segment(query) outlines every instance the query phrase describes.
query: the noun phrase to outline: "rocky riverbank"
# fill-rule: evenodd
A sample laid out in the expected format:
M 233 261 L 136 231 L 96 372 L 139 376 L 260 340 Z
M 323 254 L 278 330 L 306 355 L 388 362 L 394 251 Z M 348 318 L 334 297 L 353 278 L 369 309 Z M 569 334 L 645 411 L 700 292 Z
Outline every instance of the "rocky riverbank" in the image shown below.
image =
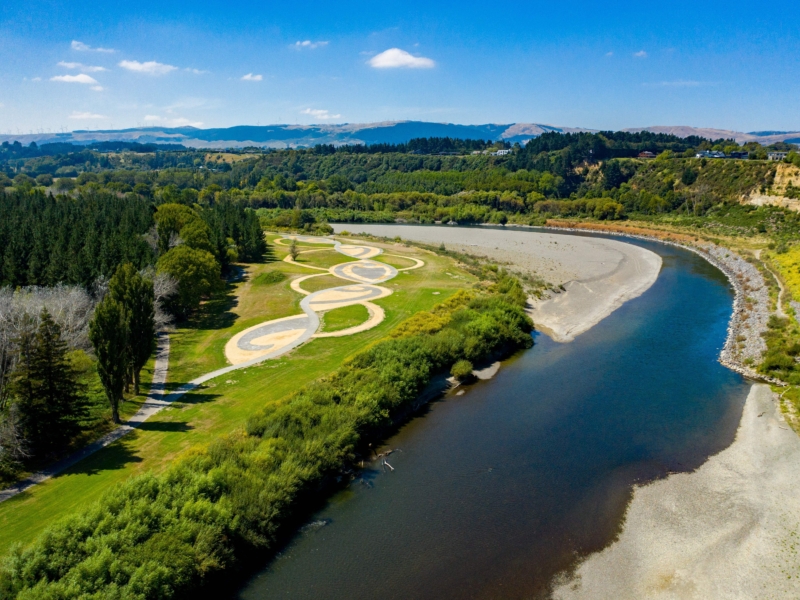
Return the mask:
M 730 281 L 735 293 L 733 310 L 729 323 L 727 336 L 719 358 L 720 362 L 727 367 L 749 378 L 779 385 L 785 385 L 783 381 L 758 373 L 753 367 L 761 362 L 763 354 L 767 348 L 763 335 L 772 312 L 770 305 L 769 289 L 761 273 L 757 267 L 732 250 L 709 242 L 701 241 L 692 242 L 682 241 L 674 235 L 672 239 L 654 234 L 650 235 L 643 232 L 633 234 L 615 230 L 553 226 L 554 230 L 582 232 L 593 231 L 616 236 L 655 241 L 683 248 L 695 252 L 722 271 Z

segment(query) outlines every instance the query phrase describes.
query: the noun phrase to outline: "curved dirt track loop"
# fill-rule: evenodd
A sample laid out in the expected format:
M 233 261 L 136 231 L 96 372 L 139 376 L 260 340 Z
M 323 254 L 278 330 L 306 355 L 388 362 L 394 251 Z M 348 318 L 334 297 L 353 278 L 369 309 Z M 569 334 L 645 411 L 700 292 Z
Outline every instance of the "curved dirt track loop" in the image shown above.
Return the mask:
M 306 296 L 300 304 L 304 314 L 270 321 L 256 325 L 235 335 L 225 346 L 226 357 L 233 366 L 248 364 L 280 356 L 312 338 L 327 337 L 340 337 L 354 334 L 376 327 L 385 317 L 384 311 L 370 301 L 385 297 L 393 293 L 390 289 L 377 285 L 393 279 L 399 272 L 418 268 L 424 265 L 423 261 L 412 257 L 414 265 L 400 269 L 374 259 L 383 253 L 382 249 L 373 246 L 344 243 L 328 238 L 313 238 L 306 236 L 288 236 L 274 241 L 278 245 L 287 246 L 292 239 L 305 244 L 330 244 L 334 250 L 343 255 L 357 260 L 340 263 L 328 268 L 298 263 L 289 254 L 284 258 L 284 262 L 319 272 L 293 280 L 290 285 L 293 290 Z M 365 323 L 343 330 L 327 333 L 317 333 L 320 326 L 319 313 L 360 303 L 368 310 L 369 318 Z M 301 284 L 309 279 L 329 274 L 352 284 L 310 292 L 304 289 Z M 326 249 L 301 250 L 300 254 L 315 252 Z M 405 259 L 410 257 L 392 255 Z

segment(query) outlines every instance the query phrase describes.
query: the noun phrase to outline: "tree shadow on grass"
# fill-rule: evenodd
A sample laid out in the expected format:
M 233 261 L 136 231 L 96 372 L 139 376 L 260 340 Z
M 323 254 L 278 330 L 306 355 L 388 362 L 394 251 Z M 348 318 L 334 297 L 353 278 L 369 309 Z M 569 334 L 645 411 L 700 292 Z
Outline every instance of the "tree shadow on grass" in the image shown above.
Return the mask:
M 142 462 L 142 458 L 136 454 L 134 444 L 137 436 L 133 432 L 108 446 L 85 458 L 56 477 L 76 474 L 97 475 L 105 471 L 123 469 L 129 464 Z
M 216 293 L 208 300 L 203 303 L 199 309 L 183 326 L 188 329 L 199 329 L 203 330 L 216 329 L 223 329 L 232 326 L 237 317 L 231 310 L 238 304 L 238 300 L 234 294 L 235 286 L 230 283 L 226 283 L 224 289 Z
M 137 429 L 144 431 L 169 432 L 182 432 L 180 433 L 189 432 L 195 428 L 186 422 L 152 422 L 148 421 L 141 424 Z
M 195 404 L 204 403 L 212 401 L 222 394 L 216 393 L 205 387 L 206 383 L 198 387 L 196 387 L 188 392 L 177 398 L 166 398 L 172 401 L 173 405 L 182 404 Z M 169 382 L 165 384 L 164 389 L 167 396 L 188 384 L 185 382 L 175 381 L 177 382 Z

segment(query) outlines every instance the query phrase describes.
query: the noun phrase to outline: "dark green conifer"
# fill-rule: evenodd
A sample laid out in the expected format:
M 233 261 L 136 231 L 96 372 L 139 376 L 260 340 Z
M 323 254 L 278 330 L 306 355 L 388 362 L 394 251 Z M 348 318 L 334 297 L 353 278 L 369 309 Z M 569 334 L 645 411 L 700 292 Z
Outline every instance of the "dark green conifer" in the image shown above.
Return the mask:
M 11 394 L 20 414 L 23 433 L 34 455 L 43 456 L 63 449 L 80 430 L 82 420 L 86 415 L 86 404 L 83 386 L 79 383 L 78 374 L 69 360 L 67 346 L 61 335 L 60 328 L 45 308 L 40 315 L 40 324 L 36 331 L 28 330 L 21 335 L 18 342 L 21 350 L 19 362 L 14 372 L 11 384 Z

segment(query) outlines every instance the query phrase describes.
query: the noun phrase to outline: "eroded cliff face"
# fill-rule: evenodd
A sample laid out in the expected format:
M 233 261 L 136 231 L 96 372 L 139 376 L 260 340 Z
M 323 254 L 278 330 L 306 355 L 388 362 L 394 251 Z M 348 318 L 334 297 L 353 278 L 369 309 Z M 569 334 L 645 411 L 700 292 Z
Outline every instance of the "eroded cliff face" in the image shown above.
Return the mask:
M 756 189 L 742 199 L 744 203 L 759 206 L 767 205 L 780 207 L 795 211 L 800 212 L 800 199 L 786 196 L 789 187 L 800 189 L 800 168 L 792 164 L 778 163 L 776 166 L 774 180 L 772 185 L 767 193 L 763 193 L 758 189 Z

